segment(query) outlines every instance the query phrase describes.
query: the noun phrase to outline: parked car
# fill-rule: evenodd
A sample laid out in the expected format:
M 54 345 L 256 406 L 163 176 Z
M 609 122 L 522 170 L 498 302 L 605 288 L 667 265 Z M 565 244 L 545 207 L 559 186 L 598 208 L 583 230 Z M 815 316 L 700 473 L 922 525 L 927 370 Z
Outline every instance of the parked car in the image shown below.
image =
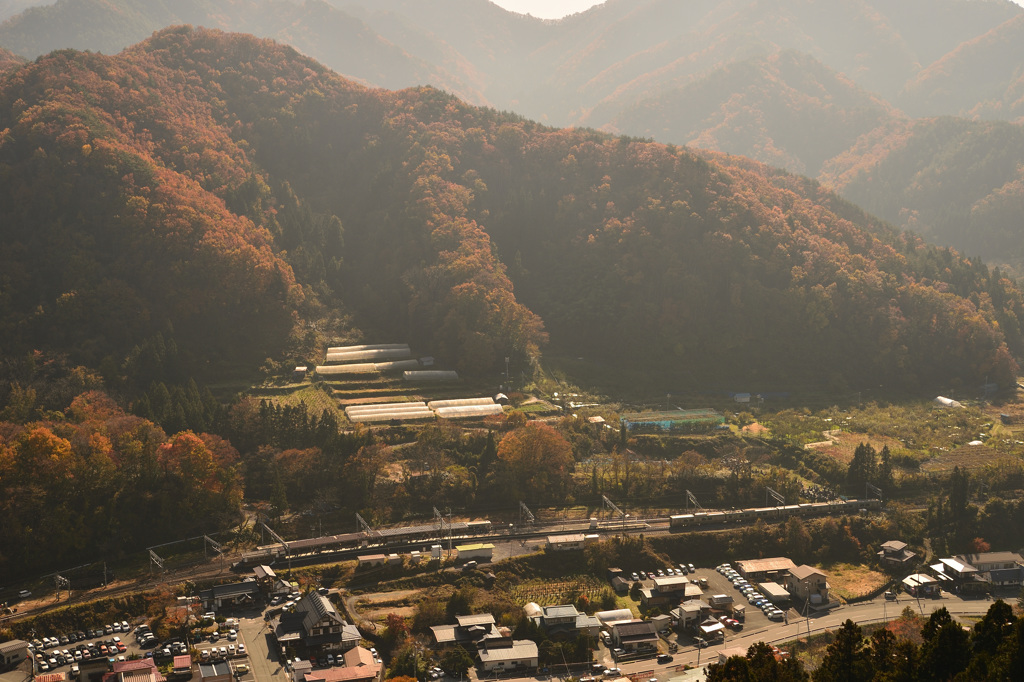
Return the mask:
M 697 637 L 693 639 L 694 645 L 698 648 L 703 648 L 708 646 L 708 642 L 701 637 Z
M 242 656 L 246 655 L 246 651 L 245 644 L 240 642 L 237 646 L 237 650 L 239 655 Z

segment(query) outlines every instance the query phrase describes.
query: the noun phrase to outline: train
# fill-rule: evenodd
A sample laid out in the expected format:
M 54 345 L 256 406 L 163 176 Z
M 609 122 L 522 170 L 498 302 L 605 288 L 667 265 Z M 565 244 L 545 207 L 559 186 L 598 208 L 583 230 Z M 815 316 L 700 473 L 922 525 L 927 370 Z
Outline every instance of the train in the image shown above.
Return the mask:
M 401 545 L 413 542 L 438 541 L 449 539 L 470 538 L 492 534 L 492 522 L 488 520 L 444 523 L 443 527 L 436 523 L 395 528 L 384 528 L 376 530 L 289 541 L 287 553 L 281 544 L 264 545 L 243 558 L 250 562 L 256 560 L 269 560 L 284 556 L 289 553 L 293 555 L 315 554 L 364 547 L 374 547 L 385 548 L 392 545 Z
M 742 509 L 703 511 L 670 516 L 670 530 L 680 530 L 709 525 L 746 524 L 761 519 L 768 521 L 782 520 L 791 517 L 805 517 L 828 516 L 858 513 L 863 510 L 874 511 L 882 509 L 882 501 L 877 499 L 837 499 L 832 501 Z

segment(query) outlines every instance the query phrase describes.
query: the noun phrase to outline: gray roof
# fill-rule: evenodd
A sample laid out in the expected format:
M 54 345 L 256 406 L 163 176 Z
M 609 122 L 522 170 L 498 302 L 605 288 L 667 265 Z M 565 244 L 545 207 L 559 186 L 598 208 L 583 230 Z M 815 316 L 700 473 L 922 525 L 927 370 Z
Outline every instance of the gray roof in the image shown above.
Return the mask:
M 825 578 L 825 573 L 819 569 L 805 564 L 794 568 L 790 570 L 790 575 L 797 580 L 803 580 L 814 575 L 819 575 Z
M 303 626 L 308 634 L 315 625 L 326 617 L 340 625 L 347 624 L 341 617 L 332 603 L 324 596 L 313 590 L 300 600 L 295 606 L 296 612 L 304 612 Z
M 200 676 L 204 678 L 226 675 L 230 675 L 231 672 L 230 667 L 227 662 L 215 662 L 211 663 L 199 663 Z
M 574 605 L 556 605 L 543 607 L 544 615 L 545 618 L 576 618 L 580 613 Z
M 19 639 L 13 639 L 0 644 L 0 654 L 7 654 L 18 651 L 20 649 L 27 648 L 28 643 Z
M 530 640 L 515 640 L 511 647 L 502 647 L 490 649 L 486 648 L 480 650 L 479 655 L 482 663 L 538 658 L 538 648 L 536 643 Z

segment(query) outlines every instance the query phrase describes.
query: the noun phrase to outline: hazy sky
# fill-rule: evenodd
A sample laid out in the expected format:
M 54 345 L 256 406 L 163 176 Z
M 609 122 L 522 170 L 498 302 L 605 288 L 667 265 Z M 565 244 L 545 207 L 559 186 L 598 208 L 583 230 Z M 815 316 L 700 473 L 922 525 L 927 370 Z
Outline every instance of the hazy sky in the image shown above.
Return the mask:
M 539 18 L 552 19 L 559 18 L 574 13 L 582 11 L 596 4 L 601 4 L 602 0 L 490 0 L 496 4 L 511 11 L 523 14 L 530 14 Z
M 490 0 L 494 3 L 511 11 L 523 14 L 530 14 L 538 18 L 553 19 L 562 17 L 573 13 L 582 11 L 596 4 L 601 4 L 602 0 Z M 1024 5 L 1024 0 L 1012 0 L 1018 4 Z

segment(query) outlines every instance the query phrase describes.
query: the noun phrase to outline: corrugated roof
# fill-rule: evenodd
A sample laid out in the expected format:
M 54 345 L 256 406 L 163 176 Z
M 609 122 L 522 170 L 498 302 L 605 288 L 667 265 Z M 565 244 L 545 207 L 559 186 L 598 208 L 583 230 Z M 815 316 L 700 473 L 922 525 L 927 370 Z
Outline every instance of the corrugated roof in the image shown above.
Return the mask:
M 769 558 L 748 560 L 743 560 L 736 562 L 740 572 L 745 573 L 776 572 L 781 571 L 792 571 L 796 566 L 793 561 L 786 557 Z

